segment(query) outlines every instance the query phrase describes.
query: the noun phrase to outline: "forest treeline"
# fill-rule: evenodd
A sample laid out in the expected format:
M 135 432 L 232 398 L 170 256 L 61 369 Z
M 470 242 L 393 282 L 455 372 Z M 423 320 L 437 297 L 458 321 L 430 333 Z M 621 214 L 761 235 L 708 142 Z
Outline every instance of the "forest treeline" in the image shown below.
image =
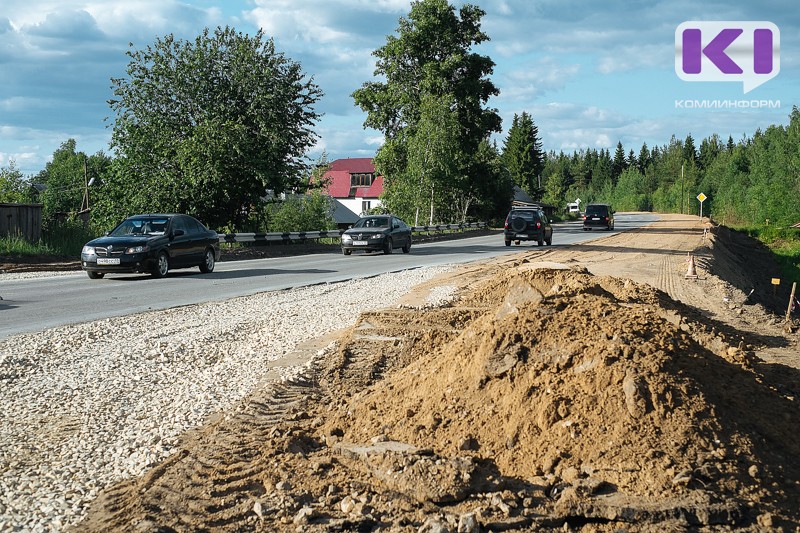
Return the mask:
M 730 137 L 725 141 L 715 134 L 698 142 L 690 135 L 683 139 L 672 137 L 667 144 L 650 148 L 645 144 L 636 152 L 618 143 L 613 154 L 607 149 L 588 149 L 576 151 L 571 154 L 550 152 L 546 156 L 542 176 L 543 201 L 557 206 L 580 198 L 584 204 L 593 201 L 611 202 L 618 211 L 642 211 L 699 213 L 700 203 L 696 196 L 702 193 L 706 198 L 703 204 L 703 212 L 726 224 L 744 226 L 776 225 L 785 226 L 800 222 L 800 110 L 794 105 L 787 126 L 772 125 L 736 142 Z

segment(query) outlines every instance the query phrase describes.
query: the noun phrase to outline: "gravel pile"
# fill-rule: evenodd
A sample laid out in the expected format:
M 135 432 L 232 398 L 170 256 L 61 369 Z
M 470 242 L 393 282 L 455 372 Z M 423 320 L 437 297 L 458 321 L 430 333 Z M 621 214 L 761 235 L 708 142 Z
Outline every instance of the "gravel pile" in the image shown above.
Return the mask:
M 202 423 L 211 413 L 227 409 L 263 382 L 269 369 L 293 350 L 299 342 L 351 325 L 362 311 L 387 306 L 417 285 L 450 268 L 436 267 L 386 274 L 374 278 L 267 293 L 218 302 L 102 320 L 11 337 L 0 342 L 0 531 L 19 529 L 34 531 L 60 530 L 80 520 L 87 505 L 103 487 L 122 478 L 139 475 L 172 452 L 181 433 Z M 436 303 L 452 294 L 451 288 L 433 296 Z

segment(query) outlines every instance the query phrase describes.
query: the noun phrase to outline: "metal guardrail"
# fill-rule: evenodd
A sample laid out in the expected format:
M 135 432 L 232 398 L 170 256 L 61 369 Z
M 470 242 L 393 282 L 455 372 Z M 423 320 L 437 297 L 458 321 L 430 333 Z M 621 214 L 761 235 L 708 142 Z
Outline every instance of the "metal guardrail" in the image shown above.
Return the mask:
M 287 233 L 276 232 L 264 233 L 240 233 L 218 234 L 220 243 L 249 242 L 287 242 L 297 240 L 301 240 L 327 238 L 340 238 L 344 230 L 329 230 L 327 231 L 291 232 Z M 485 222 L 462 224 L 453 224 L 429 226 L 411 226 L 412 232 L 429 232 L 451 230 L 456 230 L 487 227 Z

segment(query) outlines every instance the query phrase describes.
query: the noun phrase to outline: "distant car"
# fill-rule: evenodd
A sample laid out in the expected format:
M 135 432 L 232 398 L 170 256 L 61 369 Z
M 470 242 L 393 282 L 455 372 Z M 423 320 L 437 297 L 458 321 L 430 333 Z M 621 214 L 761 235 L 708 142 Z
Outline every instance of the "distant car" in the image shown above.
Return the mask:
M 586 206 L 583 218 L 583 231 L 589 231 L 593 228 L 602 228 L 610 231 L 614 229 L 614 212 L 611 205 L 607 204 L 590 204 Z
M 362 217 L 351 227 L 344 232 L 341 237 L 341 247 L 344 255 L 350 255 L 354 250 L 375 251 L 381 251 L 385 254 L 391 254 L 395 248 L 401 248 L 404 253 L 409 253 L 412 245 L 412 235 L 411 228 L 402 220 L 396 216 L 387 214 L 388 215 L 371 215 Z
M 216 232 L 208 229 L 193 217 L 181 214 L 148 214 L 128 217 L 104 236 L 89 242 L 82 248 L 81 265 L 91 279 L 98 279 L 109 273 L 149 273 L 156 278 L 165 277 L 170 269 L 197 267 L 204 273 L 212 272 L 220 256 L 219 239 Z
M 533 240 L 537 241 L 540 247 L 544 244 L 551 245 L 553 230 L 551 225 L 543 210 L 535 207 L 515 207 L 510 211 L 505 221 L 504 228 L 504 238 L 506 246 L 510 246 L 512 241 L 516 241 L 517 244 L 524 240 Z

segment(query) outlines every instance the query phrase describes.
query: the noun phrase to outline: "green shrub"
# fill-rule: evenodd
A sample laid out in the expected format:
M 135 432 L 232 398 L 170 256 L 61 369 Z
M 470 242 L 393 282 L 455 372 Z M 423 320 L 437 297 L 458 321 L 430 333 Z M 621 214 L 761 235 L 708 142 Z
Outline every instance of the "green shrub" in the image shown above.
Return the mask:
M 269 226 L 268 231 L 275 232 L 317 231 L 335 229 L 336 225 L 332 217 L 333 208 L 331 198 L 315 191 L 307 195 L 289 198 L 279 204 L 274 204 L 269 217 Z

